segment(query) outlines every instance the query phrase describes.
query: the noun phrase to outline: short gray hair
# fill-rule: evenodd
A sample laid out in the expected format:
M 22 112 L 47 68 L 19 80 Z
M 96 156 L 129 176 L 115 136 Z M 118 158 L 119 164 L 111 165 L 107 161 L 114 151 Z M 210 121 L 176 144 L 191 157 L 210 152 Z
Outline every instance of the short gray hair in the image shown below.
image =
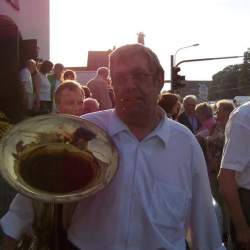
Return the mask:
M 190 100 L 194 100 L 193 101 L 197 102 L 197 97 L 194 95 L 186 95 L 183 99 L 183 105 L 186 101 Z
M 141 44 L 128 44 L 115 49 L 109 56 L 109 65 L 111 76 L 112 78 L 112 70 L 114 66 L 117 61 L 128 62 L 131 60 L 131 55 L 138 54 L 146 57 L 152 70 L 154 70 L 153 75 L 154 73 L 156 77 L 160 79 L 160 78 L 164 79 L 164 71 L 156 54 L 149 48 Z

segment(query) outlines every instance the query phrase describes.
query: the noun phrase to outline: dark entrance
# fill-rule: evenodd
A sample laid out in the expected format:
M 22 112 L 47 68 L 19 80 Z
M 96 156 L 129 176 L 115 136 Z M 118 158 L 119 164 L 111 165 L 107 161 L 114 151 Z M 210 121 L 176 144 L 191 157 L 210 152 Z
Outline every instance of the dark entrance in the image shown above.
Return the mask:
M 37 56 L 37 42 L 35 39 L 27 40 L 23 40 L 17 26 L 9 17 L 0 14 L 0 110 L 4 111 L 5 113 L 14 123 L 19 121 L 22 119 L 21 106 L 20 87 L 19 89 L 18 74 L 19 70 L 27 59 L 32 59 L 36 60 Z

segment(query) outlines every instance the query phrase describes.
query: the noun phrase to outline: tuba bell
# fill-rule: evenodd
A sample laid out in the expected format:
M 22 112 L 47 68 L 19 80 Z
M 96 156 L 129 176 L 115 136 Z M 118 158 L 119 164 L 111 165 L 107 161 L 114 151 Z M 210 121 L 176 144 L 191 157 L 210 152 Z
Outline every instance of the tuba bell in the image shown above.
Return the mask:
M 111 182 L 118 168 L 118 154 L 116 146 L 106 132 L 94 124 L 90 122 L 71 115 L 52 114 L 33 117 L 23 121 L 12 128 L 2 139 L 0 145 L 0 171 L 3 177 L 11 186 L 24 195 L 31 198 L 34 212 L 33 233 L 31 239 L 26 237 L 19 243 L 19 249 L 45 250 L 57 250 L 68 249 L 65 244 L 65 225 L 64 216 L 65 208 L 71 207 L 71 215 L 76 202 L 94 194 L 102 189 Z

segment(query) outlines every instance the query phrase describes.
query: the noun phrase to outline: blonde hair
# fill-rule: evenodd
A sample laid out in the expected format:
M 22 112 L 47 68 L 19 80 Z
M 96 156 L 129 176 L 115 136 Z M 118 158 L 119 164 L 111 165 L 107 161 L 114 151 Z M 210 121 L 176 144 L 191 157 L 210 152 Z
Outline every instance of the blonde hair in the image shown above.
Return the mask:
M 199 115 L 201 115 L 206 118 L 210 118 L 213 117 L 213 113 L 212 108 L 207 102 L 202 102 L 204 103 L 201 103 L 197 105 L 196 104 L 195 112 Z
M 217 109 L 220 108 L 224 111 L 231 113 L 234 109 L 235 107 L 232 101 L 224 99 L 217 101 L 216 106 Z
M 60 104 L 60 99 L 62 92 L 66 89 L 67 89 L 71 91 L 73 91 L 80 90 L 83 96 L 83 100 L 85 96 L 81 86 L 77 81 L 69 80 L 65 80 L 67 81 L 62 82 L 57 88 L 54 95 L 55 104 L 57 105 Z

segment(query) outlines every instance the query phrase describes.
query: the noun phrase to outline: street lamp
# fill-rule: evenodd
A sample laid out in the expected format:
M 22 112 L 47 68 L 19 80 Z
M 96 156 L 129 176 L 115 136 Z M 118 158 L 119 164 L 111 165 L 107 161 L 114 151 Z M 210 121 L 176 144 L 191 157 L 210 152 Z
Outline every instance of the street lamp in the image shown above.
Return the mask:
M 198 43 L 194 44 L 188 46 L 182 47 L 176 50 L 174 57 L 174 66 L 176 63 L 176 59 L 177 53 L 181 50 L 186 48 L 195 47 L 201 45 Z
M 195 43 L 197 44 L 193 44 L 188 46 L 182 47 L 180 48 L 176 51 L 174 57 L 172 54 L 170 57 L 170 65 L 171 63 L 170 67 L 171 81 L 170 79 L 171 84 L 170 88 L 173 92 L 174 79 L 173 78 L 175 77 L 174 72 L 175 67 L 176 63 L 176 57 L 178 52 L 183 49 L 191 47 L 199 46 L 199 43 Z

